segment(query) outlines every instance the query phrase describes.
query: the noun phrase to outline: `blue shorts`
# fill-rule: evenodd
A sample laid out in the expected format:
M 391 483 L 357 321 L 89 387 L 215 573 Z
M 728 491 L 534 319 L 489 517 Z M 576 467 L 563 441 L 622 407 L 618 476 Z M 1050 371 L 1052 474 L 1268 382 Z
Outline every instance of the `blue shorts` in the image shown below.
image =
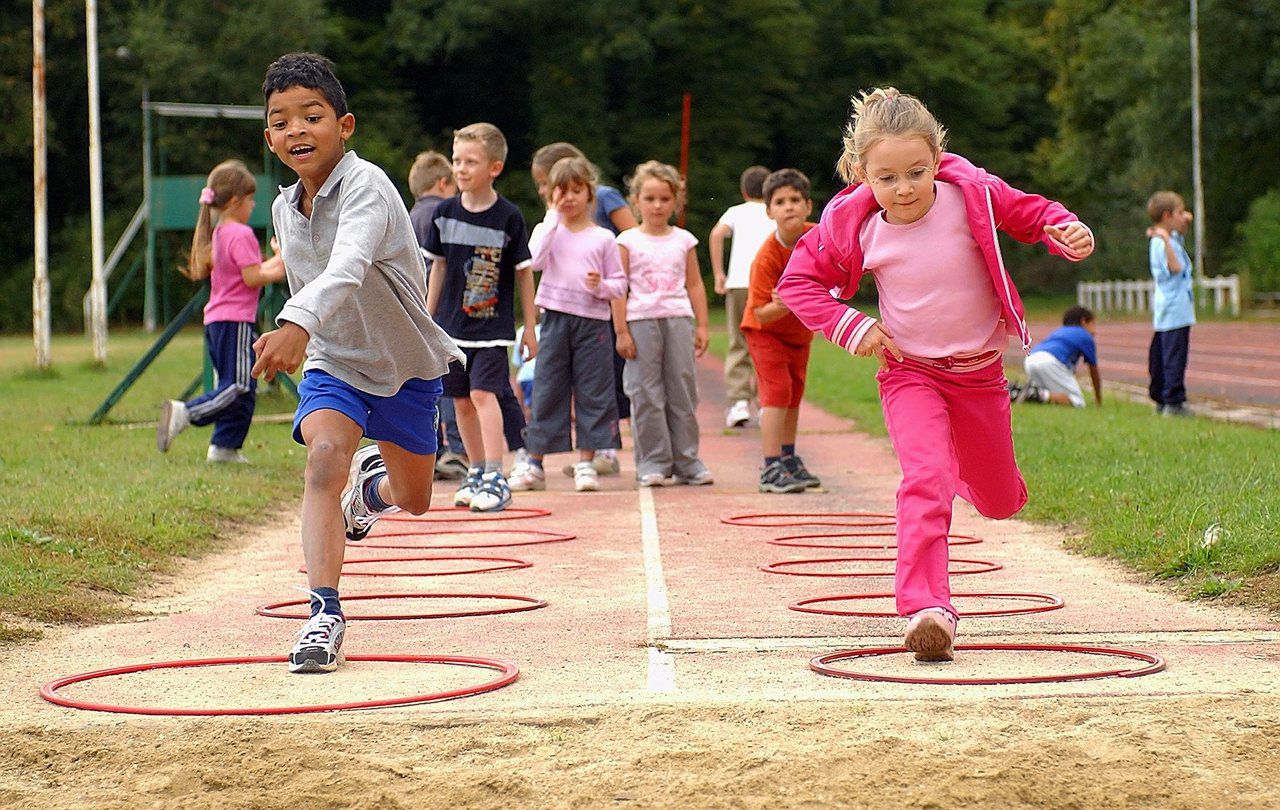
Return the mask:
M 388 397 L 370 395 L 323 371 L 309 369 L 298 386 L 299 402 L 294 418 L 293 439 L 302 445 L 301 423 L 306 416 L 315 411 L 325 409 L 337 411 L 347 416 L 360 426 L 365 437 L 378 441 L 387 441 L 417 455 L 433 455 L 438 449 L 437 427 L 438 419 L 437 403 L 443 391 L 440 379 L 412 379 L 405 382 L 397 393 Z

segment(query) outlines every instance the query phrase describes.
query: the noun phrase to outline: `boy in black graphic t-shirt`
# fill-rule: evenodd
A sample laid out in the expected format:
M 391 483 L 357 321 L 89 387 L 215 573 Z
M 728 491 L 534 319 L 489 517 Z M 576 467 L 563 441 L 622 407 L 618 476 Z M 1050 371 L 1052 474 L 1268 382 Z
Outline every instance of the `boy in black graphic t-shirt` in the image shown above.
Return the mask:
M 497 396 L 503 386 L 510 387 L 507 352 L 515 343 L 514 303 L 518 290 L 525 329 L 521 344 L 526 360 L 536 355 L 534 287 L 525 221 L 517 208 L 494 191 L 493 180 L 501 173 L 507 152 L 506 139 L 494 125 L 478 122 L 454 132 L 453 171 L 461 194 L 440 204 L 433 217 L 424 251 L 432 260 L 427 306 L 430 313 L 466 354 L 466 368 L 454 363 L 444 378 L 444 395 L 454 398 L 458 424 L 472 466 L 466 479 L 455 495 L 455 505 L 469 505 L 473 511 L 501 511 L 512 502 L 509 487 L 502 473 L 503 424 Z

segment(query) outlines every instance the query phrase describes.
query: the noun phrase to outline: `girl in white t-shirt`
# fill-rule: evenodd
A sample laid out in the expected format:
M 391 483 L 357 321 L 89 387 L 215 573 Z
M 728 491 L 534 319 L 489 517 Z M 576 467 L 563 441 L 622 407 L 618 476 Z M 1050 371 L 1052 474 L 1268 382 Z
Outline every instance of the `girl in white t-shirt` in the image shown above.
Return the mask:
M 653 160 L 639 165 L 630 182 L 631 201 L 639 209 L 641 224 L 617 236 L 622 265 L 628 276 L 628 298 L 614 302 L 613 313 L 618 353 L 628 360 L 624 373 L 624 389 L 632 404 L 632 433 L 639 485 L 647 487 L 671 484 L 710 485 L 714 477 L 698 457 L 699 431 L 696 416 L 695 356 L 702 356 L 708 345 L 706 294 L 695 251 L 697 240 L 690 232 L 670 224 L 671 215 L 683 201 L 684 183 L 676 168 Z

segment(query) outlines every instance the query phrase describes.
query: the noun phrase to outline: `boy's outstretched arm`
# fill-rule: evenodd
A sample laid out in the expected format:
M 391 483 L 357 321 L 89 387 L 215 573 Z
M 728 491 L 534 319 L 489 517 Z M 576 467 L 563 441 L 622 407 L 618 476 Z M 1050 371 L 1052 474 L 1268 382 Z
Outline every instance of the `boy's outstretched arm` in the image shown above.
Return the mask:
M 1095 401 L 1098 406 L 1102 406 L 1102 385 L 1099 368 L 1097 364 L 1088 364 L 1095 397 Z
M 263 376 L 267 382 L 273 381 L 277 372 L 293 373 L 305 359 L 305 350 L 310 337 L 305 329 L 291 322 L 285 321 L 278 329 L 270 331 L 260 336 L 253 345 L 256 359 L 250 373 L 254 377 Z

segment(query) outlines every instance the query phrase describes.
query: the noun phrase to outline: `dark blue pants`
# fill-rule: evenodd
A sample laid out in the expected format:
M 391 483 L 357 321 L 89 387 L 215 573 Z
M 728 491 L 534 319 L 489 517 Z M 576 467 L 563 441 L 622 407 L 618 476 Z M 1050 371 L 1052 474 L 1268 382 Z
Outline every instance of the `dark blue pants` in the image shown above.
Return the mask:
M 569 451 L 575 446 L 581 450 L 619 449 L 620 442 L 612 356 L 615 352 L 608 321 L 592 319 L 547 309 L 543 317 L 535 377 L 532 415 L 527 433 L 529 452 L 536 456 Z M 576 435 L 571 437 L 571 421 L 576 423 Z
M 1150 377 L 1149 396 L 1158 406 L 1180 406 L 1186 401 L 1185 372 L 1188 359 L 1190 326 L 1171 330 L 1154 332 L 1149 350 L 1149 371 Z
M 256 381 L 250 374 L 254 360 L 252 346 L 258 335 L 254 324 L 242 322 L 216 322 L 205 325 L 205 340 L 214 370 L 215 389 L 186 403 L 191 423 L 198 426 L 215 424 L 210 444 L 218 447 L 237 450 L 242 447 L 250 427 L 256 400 Z

